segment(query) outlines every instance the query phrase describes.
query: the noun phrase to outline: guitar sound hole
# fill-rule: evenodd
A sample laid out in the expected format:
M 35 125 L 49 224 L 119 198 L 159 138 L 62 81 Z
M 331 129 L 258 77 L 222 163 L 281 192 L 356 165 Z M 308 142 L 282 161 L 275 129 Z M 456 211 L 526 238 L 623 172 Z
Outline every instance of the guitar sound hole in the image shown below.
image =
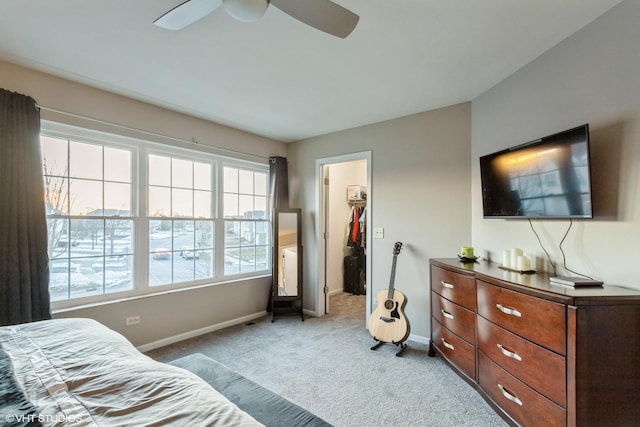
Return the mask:
M 392 310 L 394 308 L 395 304 L 393 300 L 387 299 L 384 304 L 386 309 L 388 310 Z

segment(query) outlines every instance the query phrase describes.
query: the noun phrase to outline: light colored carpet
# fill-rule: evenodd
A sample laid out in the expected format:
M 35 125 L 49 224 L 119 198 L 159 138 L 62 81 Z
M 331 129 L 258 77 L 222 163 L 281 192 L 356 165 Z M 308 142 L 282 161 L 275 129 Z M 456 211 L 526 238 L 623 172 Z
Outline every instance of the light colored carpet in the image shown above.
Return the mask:
M 473 389 L 449 369 L 440 358 L 427 357 L 427 345 L 410 342 L 402 357 L 395 357 L 396 346 L 387 343 L 374 352 L 369 348 L 375 343 L 365 328 L 365 297 L 339 293 L 330 300 L 331 314 L 322 318 L 306 317 L 304 323 L 296 316 L 277 316 L 273 324 L 268 316 L 246 325 L 239 325 L 148 352 L 149 357 L 166 362 L 194 353 L 202 353 L 268 389 L 315 414 L 337 427 L 386 426 L 502 426 L 507 425 Z

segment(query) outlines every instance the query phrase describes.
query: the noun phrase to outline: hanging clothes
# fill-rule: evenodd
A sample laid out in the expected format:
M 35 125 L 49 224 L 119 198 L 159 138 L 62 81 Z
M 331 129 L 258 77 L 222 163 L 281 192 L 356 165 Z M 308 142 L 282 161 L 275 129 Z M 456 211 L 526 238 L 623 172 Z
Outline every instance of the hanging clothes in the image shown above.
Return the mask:
M 351 210 L 348 223 L 347 246 L 359 248 L 363 246 L 363 241 L 366 230 L 366 208 L 364 207 L 353 206 Z
M 359 237 L 360 224 L 359 217 L 360 215 L 358 206 L 354 208 L 353 222 L 351 234 L 351 238 L 354 243 L 359 241 Z
M 347 246 L 359 248 L 361 244 L 361 224 L 360 219 L 362 211 L 362 208 L 354 206 L 351 211 L 348 224 Z
M 366 248 L 366 222 L 367 206 L 363 207 L 360 215 L 359 216 L 360 239 L 360 245 L 362 248 Z

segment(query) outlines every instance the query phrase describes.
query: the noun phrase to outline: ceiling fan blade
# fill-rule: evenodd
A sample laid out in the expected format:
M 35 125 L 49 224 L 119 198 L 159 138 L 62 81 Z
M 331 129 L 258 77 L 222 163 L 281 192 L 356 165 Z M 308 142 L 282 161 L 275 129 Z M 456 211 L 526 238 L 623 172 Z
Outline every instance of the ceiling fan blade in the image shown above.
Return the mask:
M 187 0 L 170 10 L 154 21 L 154 24 L 162 28 L 172 30 L 179 30 L 193 23 L 209 14 L 222 5 L 222 0 Z
M 359 16 L 345 8 L 329 0 L 271 0 L 271 4 L 275 6 L 292 17 L 310 26 L 327 33 L 342 38 L 346 38 L 353 30 L 359 21 Z

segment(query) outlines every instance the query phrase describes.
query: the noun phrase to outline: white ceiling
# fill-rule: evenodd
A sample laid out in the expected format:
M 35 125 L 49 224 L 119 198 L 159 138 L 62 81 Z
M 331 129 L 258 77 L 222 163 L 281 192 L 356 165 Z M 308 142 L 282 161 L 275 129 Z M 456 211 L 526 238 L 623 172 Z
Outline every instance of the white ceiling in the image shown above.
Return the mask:
M 289 142 L 472 100 L 621 1 L 617 0 L 333 0 L 361 16 L 357 27 L 347 39 L 333 37 L 300 23 L 272 6 L 258 23 L 238 22 L 219 9 L 187 28 L 176 32 L 160 29 L 151 22 L 183 0 L 0 0 L 0 59 L 94 86 L 167 108 L 282 141 Z

